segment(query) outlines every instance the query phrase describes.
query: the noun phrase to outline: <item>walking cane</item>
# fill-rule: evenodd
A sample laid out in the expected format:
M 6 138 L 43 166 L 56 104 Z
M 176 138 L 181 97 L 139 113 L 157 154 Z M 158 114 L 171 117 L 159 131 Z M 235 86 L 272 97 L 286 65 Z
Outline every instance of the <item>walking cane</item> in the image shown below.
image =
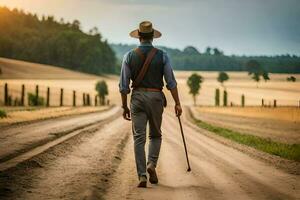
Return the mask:
M 185 139 L 183 131 L 182 124 L 180 118 L 180 116 L 178 116 L 178 118 L 180 126 L 181 133 L 184 145 L 185 152 L 187 161 L 188 168 L 187 171 L 190 172 L 191 171 L 188 155 L 186 145 Z

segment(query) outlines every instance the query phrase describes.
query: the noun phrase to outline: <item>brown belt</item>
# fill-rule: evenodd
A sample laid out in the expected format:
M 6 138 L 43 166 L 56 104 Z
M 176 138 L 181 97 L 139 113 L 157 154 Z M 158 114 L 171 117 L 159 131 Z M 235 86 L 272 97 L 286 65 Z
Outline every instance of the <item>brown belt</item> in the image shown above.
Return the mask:
M 135 90 L 140 91 L 153 92 L 160 92 L 163 90 L 156 88 L 147 88 L 139 87 L 137 88 L 132 89 Z

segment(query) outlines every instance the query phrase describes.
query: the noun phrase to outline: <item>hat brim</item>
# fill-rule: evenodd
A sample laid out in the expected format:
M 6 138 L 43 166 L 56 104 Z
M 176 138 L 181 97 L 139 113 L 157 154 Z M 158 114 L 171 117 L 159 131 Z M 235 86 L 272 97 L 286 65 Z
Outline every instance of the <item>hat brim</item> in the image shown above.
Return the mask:
M 131 32 L 130 33 L 129 35 L 134 38 L 140 39 L 138 38 L 140 38 L 139 34 L 139 30 L 137 29 Z M 153 38 L 160 38 L 162 34 L 157 30 L 153 29 Z

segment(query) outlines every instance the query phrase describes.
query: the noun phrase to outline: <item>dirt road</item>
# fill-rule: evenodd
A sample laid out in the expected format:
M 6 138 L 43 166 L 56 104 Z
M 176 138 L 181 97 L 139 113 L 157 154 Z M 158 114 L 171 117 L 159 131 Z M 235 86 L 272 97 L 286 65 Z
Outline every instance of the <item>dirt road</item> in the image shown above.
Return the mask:
M 163 141 L 158 169 L 159 179 L 159 185 L 148 185 L 147 189 L 136 188 L 137 181 L 133 153 L 133 144 L 130 131 L 130 124 L 118 116 L 106 123 L 93 126 L 79 134 L 10 169 L 0 172 L 0 196 L 4 199 L 140 199 L 248 199 L 300 199 L 300 176 L 286 173 L 230 147 L 222 144 L 200 133 L 204 130 L 194 128 L 183 118 L 183 123 L 189 150 L 192 172 L 186 172 L 186 166 L 183 148 L 177 120 L 171 109 L 165 109 L 163 127 Z

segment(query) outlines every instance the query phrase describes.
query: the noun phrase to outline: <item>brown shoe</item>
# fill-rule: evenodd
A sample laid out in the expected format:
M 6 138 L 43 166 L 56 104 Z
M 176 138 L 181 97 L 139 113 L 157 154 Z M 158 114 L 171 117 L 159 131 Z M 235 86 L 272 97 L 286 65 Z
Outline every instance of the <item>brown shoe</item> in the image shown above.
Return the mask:
M 146 188 L 147 186 L 147 177 L 145 176 L 140 176 L 139 179 L 139 183 L 137 187 L 139 187 Z
M 155 166 L 151 163 L 150 162 L 147 166 L 147 171 L 149 174 L 149 180 L 151 184 L 157 184 L 158 182 L 157 174 L 156 173 Z

